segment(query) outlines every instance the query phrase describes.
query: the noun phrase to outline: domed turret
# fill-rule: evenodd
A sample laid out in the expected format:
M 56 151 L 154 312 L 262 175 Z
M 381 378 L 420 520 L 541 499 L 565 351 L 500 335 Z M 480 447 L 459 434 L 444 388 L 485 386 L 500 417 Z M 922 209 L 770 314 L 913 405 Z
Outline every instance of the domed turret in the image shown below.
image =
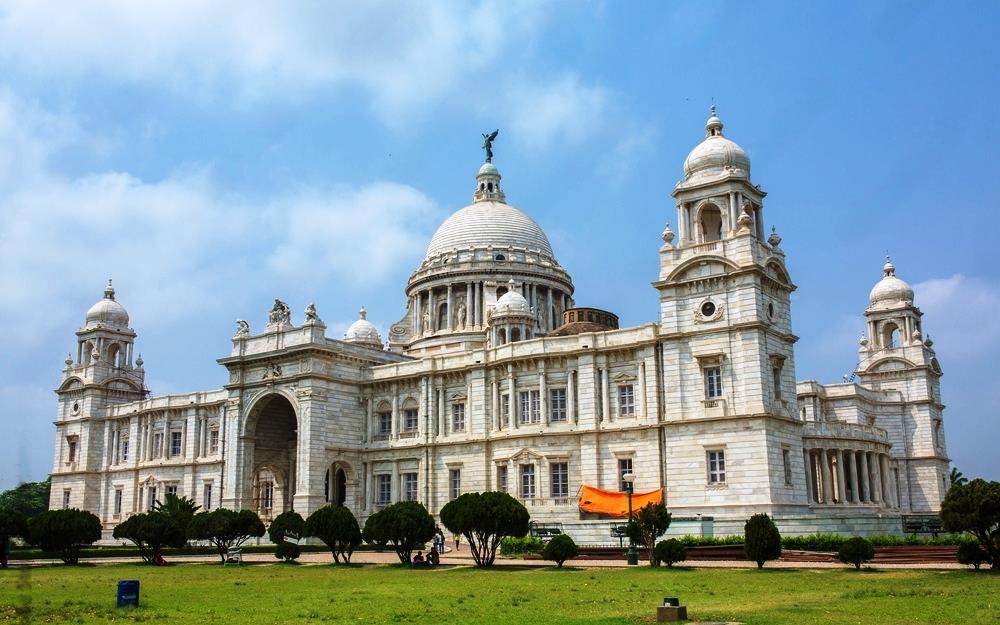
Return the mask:
M 104 298 L 97 302 L 87 311 L 85 328 L 89 329 L 98 327 L 119 328 L 127 328 L 129 324 L 129 316 L 124 307 L 115 300 L 115 292 L 110 278 L 104 292 Z
M 516 290 L 514 281 L 510 280 L 508 284 L 510 289 L 498 299 L 494 309 L 494 317 L 515 314 L 531 314 L 531 309 L 526 299 Z
M 494 346 L 533 338 L 533 329 L 535 325 L 535 313 L 527 300 L 519 291 L 515 282 L 512 278 L 507 284 L 508 291 L 498 298 L 488 317 L 490 343 Z
M 367 320 L 367 314 L 366 310 L 363 306 L 359 312 L 359 318 L 347 329 L 344 340 L 348 342 L 381 349 L 383 345 L 381 337 L 376 327 L 372 323 Z
M 733 173 L 749 178 L 750 174 L 750 159 L 744 150 L 736 143 L 723 136 L 723 123 L 716 113 L 714 104 L 711 108 L 711 115 L 706 124 L 706 138 L 690 152 L 684 163 L 685 182 L 698 178 L 711 178 L 727 173 Z
M 888 255 L 883 268 L 884 276 L 873 288 L 870 293 L 870 307 L 888 308 L 900 305 L 911 305 L 914 298 L 914 292 L 911 286 L 901 279 L 895 276 L 895 269 Z

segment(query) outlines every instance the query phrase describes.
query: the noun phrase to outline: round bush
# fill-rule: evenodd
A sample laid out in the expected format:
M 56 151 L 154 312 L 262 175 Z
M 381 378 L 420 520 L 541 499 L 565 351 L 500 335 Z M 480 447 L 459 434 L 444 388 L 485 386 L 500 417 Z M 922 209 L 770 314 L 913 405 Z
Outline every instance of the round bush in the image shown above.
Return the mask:
M 674 563 L 684 561 L 687 557 L 687 551 L 683 543 L 676 539 L 670 539 L 661 541 L 657 543 L 654 550 L 654 554 L 657 561 L 665 563 L 668 567 L 672 567 Z
M 959 545 L 957 553 L 957 559 L 960 564 L 971 565 L 978 570 L 982 564 L 989 561 L 989 555 L 982 549 L 978 543 L 965 542 Z
M 780 557 L 782 550 L 781 536 L 772 519 L 766 514 L 757 514 L 748 519 L 745 525 L 744 548 L 747 559 L 757 562 L 758 568 L 762 568 L 766 561 L 776 559 Z
M 560 569 L 566 560 L 574 558 L 578 555 L 578 550 L 577 546 L 571 537 L 565 534 L 559 534 L 550 540 L 545 546 L 543 550 L 543 558 L 547 560 L 555 561 Z
M 301 555 L 301 550 L 298 544 L 287 542 L 282 542 L 277 545 L 274 554 L 275 557 L 286 562 L 292 562 Z
M 841 562 L 854 565 L 856 569 L 860 569 L 863 563 L 870 561 L 874 558 L 875 552 L 873 544 L 868 540 L 862 537 L 853 537 L 844 542 L 838 552 L 838 556 Z

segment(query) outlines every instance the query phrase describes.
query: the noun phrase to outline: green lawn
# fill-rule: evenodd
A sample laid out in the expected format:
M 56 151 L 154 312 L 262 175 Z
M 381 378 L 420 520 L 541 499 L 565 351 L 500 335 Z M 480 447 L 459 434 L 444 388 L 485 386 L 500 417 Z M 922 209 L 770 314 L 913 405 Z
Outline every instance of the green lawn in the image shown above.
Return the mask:
M 654 622 L 655 607 L 665 595 L 680 595 L 693 619 L 755 623 L 815 624 L 820 623 L 908 624 L 920 623 L 1000 623 L 1000 575 L 962 571 L 865 571 L 818 569 L 789 570 L 715 569 L 675 570 L 649 568 L 602 570 L 510 569 L 506 567 L 485 571 L 468 568 L 417 570 L 388 566 L 357 567 L 264 565 L 223 568 L 217 565 L 194 564 L 165 568 L 130 565 L 43 568 L 0 571 L 0 622 L 61 623 L 101 623 L 109 621 L 152 621 L 156 623 L 438 623 L 539 624 Z M 118 579 L 140 579 L 142 608 L 120 611 L 114 608 L 115 586 Z

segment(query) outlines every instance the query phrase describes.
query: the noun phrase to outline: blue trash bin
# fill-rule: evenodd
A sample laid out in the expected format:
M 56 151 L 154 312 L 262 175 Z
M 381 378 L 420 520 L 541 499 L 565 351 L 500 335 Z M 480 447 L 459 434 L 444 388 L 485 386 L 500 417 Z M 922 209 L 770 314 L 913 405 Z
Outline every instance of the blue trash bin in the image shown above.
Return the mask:
M 139 596 L 140 584 L 139 580 L 119 580 L 117 590 L 117 608 L 131 607 L 139 607 Z

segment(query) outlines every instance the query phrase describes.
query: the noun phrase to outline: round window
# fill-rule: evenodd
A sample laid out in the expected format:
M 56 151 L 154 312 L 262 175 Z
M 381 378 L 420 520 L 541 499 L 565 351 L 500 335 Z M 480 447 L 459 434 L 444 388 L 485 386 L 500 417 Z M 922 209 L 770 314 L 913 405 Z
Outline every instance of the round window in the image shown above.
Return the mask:
M 74 402 L 72 405 L 71 409 L 73 414 L 77 414 L 80 410 L 80 406 L 79 402 Z
M 716 307 L 714 303 L 710 301 L 707 301 L 702 304 L 701 308 L 701 312 L 702 316 L 706 317 L 710 317 L 714 315 L 716 311 Z
M 768 318 L 773 319 L 775 315 L 775 309 L 773 303 L 768 303 L 767 310 Z

